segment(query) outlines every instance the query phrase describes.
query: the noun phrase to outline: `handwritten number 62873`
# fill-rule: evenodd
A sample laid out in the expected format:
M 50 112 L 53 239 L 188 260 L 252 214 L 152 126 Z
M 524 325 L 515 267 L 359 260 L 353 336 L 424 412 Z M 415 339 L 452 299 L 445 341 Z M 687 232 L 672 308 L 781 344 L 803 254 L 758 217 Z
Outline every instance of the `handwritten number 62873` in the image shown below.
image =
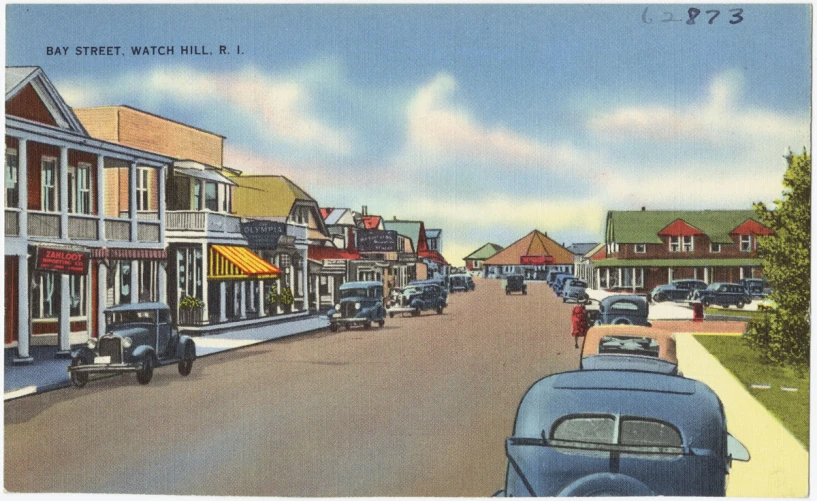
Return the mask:
M 733 25 L 744 21 L 743 13 L 743 9 L 737 8 L 727 11 L 732 15 L 728 22 Z M 696 20 L 702 11 L 697 8 L 693 7 L 688 9 L 688 18 L 685 24 L 692 25 L 696 24 Z M 713 9 L 705 11 L 706 16 L 710 16 L 707 22 L 711 26 L 722 11 Z M 659 22 L 666 22 L 681 21 L 684 19 L 675 19 L 671 12 L 663 12 L 664 17 Z M 646 7 L 642 14 L 642 21 L 647 24 L 653 23 L 653 19 L 648 16 L 649 7 Z

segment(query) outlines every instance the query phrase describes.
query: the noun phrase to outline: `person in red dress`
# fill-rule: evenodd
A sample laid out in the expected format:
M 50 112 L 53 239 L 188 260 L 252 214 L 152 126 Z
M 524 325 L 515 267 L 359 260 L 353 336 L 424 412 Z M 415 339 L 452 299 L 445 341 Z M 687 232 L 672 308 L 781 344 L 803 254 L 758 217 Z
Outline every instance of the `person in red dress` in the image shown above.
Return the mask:
M 578 338 L 586 335 L 588 329 L 587 314 L 585 307 L 582 304 L 574 306 L 572 314 L 572 332 L 571 334 L 574 338 L 574 344 L 575 348 L 578 348 Z

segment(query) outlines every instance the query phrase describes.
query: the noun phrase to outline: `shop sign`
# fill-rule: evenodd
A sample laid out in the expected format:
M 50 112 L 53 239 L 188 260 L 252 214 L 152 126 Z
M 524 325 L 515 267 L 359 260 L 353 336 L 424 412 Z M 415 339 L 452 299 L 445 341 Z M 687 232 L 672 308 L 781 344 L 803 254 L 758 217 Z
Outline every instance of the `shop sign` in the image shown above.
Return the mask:
M 248 247 L 255 249 L 276 249 L 279 244 L 286 245 L 287 243 L 284 238 L 286 235 L 286 224 L 279 222 L 259 220 L 240 223 L 240 230 L 242 234 L 248 241 Z
M 415 254 L 411 253 L 398 253 L 398 262 L 407 263 L 411 263 L 416 262 L 417 259 Z
M 64 274 L 81 275 L 87 274 L 90 256 L 90 252 L 86 252 L 38 247 L 36 254 L 36 269 L 40 271 L 44 271 Z
M 357 238 L 358 250 L 362 252 L 393 252 L 397 251 L 397 232 L 394 230 L 385 230 L 363 229 L 358 231 Z
M 345 260 L 326 260 L 325 259 L 324 264 L 329 267 L 343 267 L 347 264 Z
M 553 264 L 554 260 L 553 256 L 520 256 L 520 265 L 544 265 Z

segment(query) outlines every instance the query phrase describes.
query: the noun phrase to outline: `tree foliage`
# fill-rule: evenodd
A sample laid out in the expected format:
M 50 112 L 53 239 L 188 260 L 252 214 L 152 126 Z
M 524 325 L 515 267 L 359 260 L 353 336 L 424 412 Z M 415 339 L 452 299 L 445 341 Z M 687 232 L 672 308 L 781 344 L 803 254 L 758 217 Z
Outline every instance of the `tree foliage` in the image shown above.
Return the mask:
M 759 221 L 775 231 L 774 235 L 758 238 L 758 254 L 763 259 L 764 275 L 773 290 L 769 298 L 775 305 L 764 319 L 750 322 L 747 326 L 746 340 L 772 362 L 808 367 L 810 350 L 810 252 L 811 230 L 811 157 L 805 149 L 801 155 L 791 155 L 787 157 L 788 167 L 783 179 L 784 190 L 780 199 L 775 201 L 776 208 L 769 208 L 763 202 L 753 205 Z

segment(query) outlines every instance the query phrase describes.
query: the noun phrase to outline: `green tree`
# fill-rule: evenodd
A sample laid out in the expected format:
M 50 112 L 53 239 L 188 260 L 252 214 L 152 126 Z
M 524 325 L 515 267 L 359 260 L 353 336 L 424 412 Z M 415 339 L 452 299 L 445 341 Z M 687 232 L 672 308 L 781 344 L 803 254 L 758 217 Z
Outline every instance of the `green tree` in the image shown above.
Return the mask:
M 763 320 L 748 322 L 746 333 L 746 340 L 772 362 L 808 367 L 810 350 L 810 324 L 809 320 L 810 302 L 811 180 L 811 157 L 805 149 L 801 155 L 791 155 L 787 157 L 788 167 L 783 179 L 784 190 L 780 199 L 775 201 L 776 208 L 769 208 L 763 202 L 754 204 L 755 211 L 761 222 L 774 230 L 776 234 L 758 238 L 758 253 L 763 260 L 764 274 L 773 291 L 769 297 L 776 305 Z

